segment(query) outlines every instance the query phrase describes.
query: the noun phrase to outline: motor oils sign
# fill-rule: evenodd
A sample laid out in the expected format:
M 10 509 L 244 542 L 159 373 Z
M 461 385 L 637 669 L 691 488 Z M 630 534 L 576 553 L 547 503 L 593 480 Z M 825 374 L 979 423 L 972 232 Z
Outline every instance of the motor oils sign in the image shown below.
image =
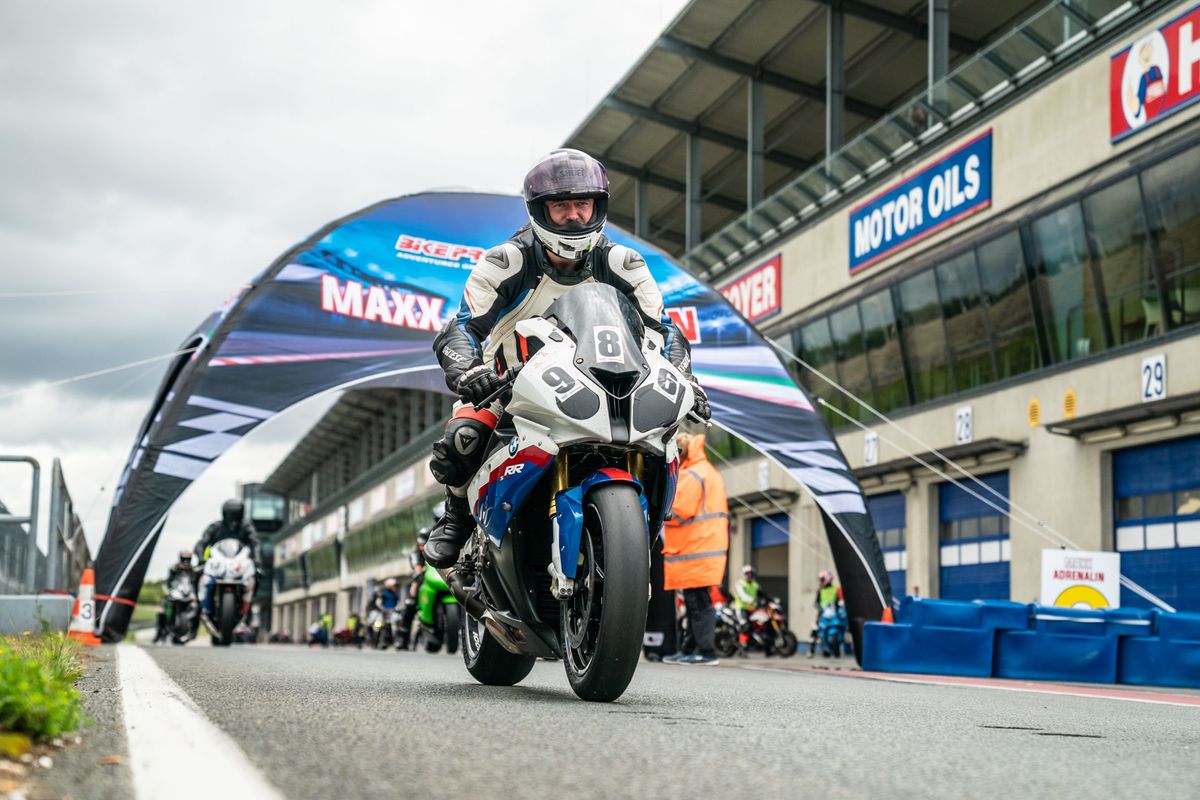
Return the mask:
M 1110 138 L 1114 143 L 1188 106 L 1200 98 L 1200 5 L 1196 5 L 1156 30 L 1148 33 L 1111 57 L 1109 90 L 1110 108 Z
M 901 183 L 895 185 L 853 210 L 849 216 L 850 272 L 854 273 L 894 252 L 970 215 L 989 207 L 992 199 L 992 133 L 988 130 Z
M 777 255 L 736 279 L 717 289 L 749 322 L 754 323 L 778 313 L 781 309 L 781 256 Z
M 1040 601 L 1042 605 L 1075 608 L 1116 608 L 1120 606 L 1120 554 L 1115 552 L 1098 552 L 1045 549 L 1042 553 L 1042 573 Z

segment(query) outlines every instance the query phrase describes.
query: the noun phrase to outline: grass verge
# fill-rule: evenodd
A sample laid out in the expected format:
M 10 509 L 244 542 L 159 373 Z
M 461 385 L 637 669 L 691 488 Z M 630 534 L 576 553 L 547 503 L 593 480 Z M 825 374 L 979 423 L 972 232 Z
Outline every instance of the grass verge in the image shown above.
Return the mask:
M 20 733 L 35 739 L 51 738 L 77 729 L 85 722 L 79 693 L 74 684 L 84 673 L 82 649 L 79 644 L 59 632 L 15 637 L 0 637 L 0 731 Z

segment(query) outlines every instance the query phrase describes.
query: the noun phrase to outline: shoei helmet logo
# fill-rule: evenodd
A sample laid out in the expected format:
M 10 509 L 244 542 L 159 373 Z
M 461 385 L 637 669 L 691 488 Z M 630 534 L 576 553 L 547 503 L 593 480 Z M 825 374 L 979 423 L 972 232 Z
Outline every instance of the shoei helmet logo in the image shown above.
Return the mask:
M 511 455 L 515 455 L 518 449 L 519 441 L 517 437 L 514 437 L 511 441 L 508 450 Z

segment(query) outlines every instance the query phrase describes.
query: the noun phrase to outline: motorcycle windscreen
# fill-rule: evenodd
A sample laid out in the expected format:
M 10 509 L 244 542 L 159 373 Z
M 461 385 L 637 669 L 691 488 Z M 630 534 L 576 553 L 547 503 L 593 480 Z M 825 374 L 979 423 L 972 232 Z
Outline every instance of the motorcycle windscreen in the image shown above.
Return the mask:
M 575 339 L 577 363 L 617 397 L 626 397 L 649 371 L 642 357 L 641 347 L 644 325 L 639 314 L 626 297 L 609 284 L 578 284 L 550 305 L 544 316 L 555 321 L 559 328 Z

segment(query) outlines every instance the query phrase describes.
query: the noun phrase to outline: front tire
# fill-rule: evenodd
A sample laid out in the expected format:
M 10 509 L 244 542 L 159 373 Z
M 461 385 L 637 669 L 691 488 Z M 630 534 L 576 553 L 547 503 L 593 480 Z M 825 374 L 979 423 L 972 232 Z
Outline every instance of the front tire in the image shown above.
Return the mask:
M 492 686 L 513 686 L 525 678 L 532 669 L 536 661 L 536 656 L 511 653 L 498 642 L 486 628 L 484 624 L 469 614 L 464 614 L 463 623 L 460 627 L 460 640 L 464 663 L 469 673 L 481 684 Z
M 442 606 L 444 610 L 444 618 L 443 633 L 447 654 L 454 655 L 458 650 L 460 642 L 460 635 L 462 612 L 461 607 L 456 603 L 444 603 Z
M 798 646 L 798 641 L 793 631 L 785 630 L 782 635 L 782 646 L 780 650 L 780 655 L 785 658 L 789 658 L 795 654 Z
M 229 646 L 232 642 L 234 629 L 237 623 L 238 616 L 237 611 L 237 599 L 234 593 L 228 591 L 222 593 L 220 599 L 218 620 L 219 618 L 220 646 Z
M 561 630 L 564 663 L 568 679 L 577 696 L 587 701 L 610 702 L 621 696 L 630 683 L 640 656 L 648 607 L 649 559 L 647 527 L 639 493 L 632 485 L 620 483 L 607 483 L 590 490 L 584 502 L 584 527 L 580 549 L 581 562 L 577 571 L 575 593 L 562 603 Z

